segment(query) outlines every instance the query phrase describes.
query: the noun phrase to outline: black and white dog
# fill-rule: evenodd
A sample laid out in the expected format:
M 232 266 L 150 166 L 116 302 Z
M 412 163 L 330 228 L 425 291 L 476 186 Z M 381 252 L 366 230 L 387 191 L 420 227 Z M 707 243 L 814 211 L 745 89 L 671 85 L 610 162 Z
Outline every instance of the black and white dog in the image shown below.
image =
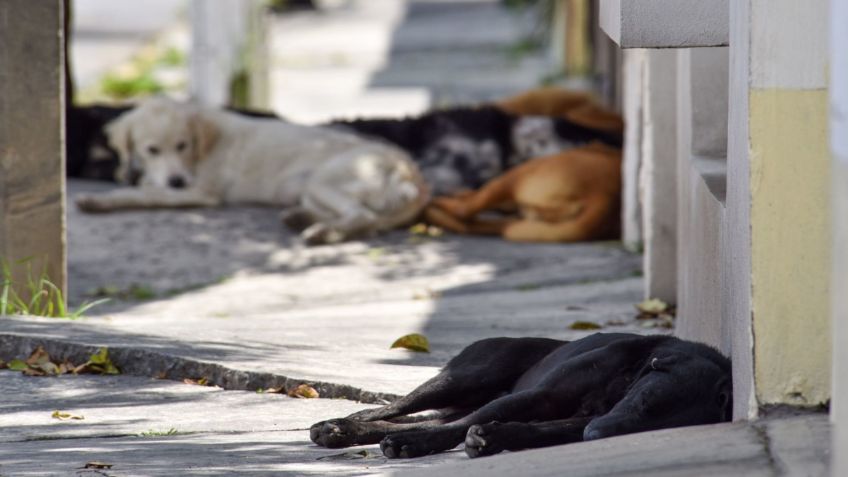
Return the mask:
M 431 111 L 420 116 L 397 119 L 373 119 L 341 120 L 330 123 L 329 127 L 340 128 L 366 136 L 387 141 L 404 149 L 413 157 L 434 195 L 444 195 L 468 189 L 475 189 L 512 167 L 533 158 L 555 153 L 593 141 L 598 141 L 620 148 L 622 140 L 621 135 L 584 127 L 563 119 L 532 116 L 515 116 L 492 106 L 457 107 Z M 131 108 L 126 106 L 100 106 L 76 107 L 67 108 L 67 160 L 69 176 L 120 182 L 132 185 L 141 171 L 119 171 L 117 154 L 109 144 L 104 131 L 106 124 Z M 275 117 L 268 113 L 244 110 L 233 111 L 250 116 Z
M 431 111 L 420 116 L 397 119 L 363 119 L 344 121 L 334 121 L 331 125 L 353 131 L 363 135 L 388 141 L 406 150 L 415 159 L 434 196 L 451 194 L 466 189 L 477 189 L 490 180 L 512 167 L 533 158 L 553 154 L 593 141 L 598 141 L 619 148 L 623 140 L 620 135 L 584 127 L 563 119 L 535 116 L 518 116 L 507 113 L 494 106 L 456 107 Z
M 410 458 L 448 450 L 464 442 L 467 456 L 478 457 L 505 451 L 548 446 L 652 430 L 730 421 L 732 406 L 731 362 L 709 346 L 666 336 L 644 336 L 620 333 L 599 333 L 571 342 L 540 338 L 492 338 L 473 343 L 450 361 L 440 373 L 405 396 L 386 406 L 361 411 L 344 418 L 319 422 L 311 427 L 310 436 L 315 444 L 333 448 L 378 443 L 388 458 Z M 412 415 L 427 410 L 436 410 L 435 415 L 423 417 Z

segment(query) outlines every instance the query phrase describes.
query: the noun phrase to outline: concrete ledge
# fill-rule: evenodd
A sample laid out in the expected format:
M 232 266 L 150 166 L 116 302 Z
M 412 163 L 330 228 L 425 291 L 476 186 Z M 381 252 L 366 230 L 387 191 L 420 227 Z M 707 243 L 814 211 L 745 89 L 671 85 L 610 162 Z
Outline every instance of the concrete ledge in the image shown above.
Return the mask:
M 176 356 L 139 347 L 120 347 L 108 346 L 110 359 L 121 371 L 123 375 L 153 377 L 178 381 L 193 379 L 206 378 L 210 386 L 217 386 L 226 390 L 256 391 L 256 390 L 282 387 L 290 389 L 304 383 L 308 384 L 317 390 L 321 398 L 352 400 L 367 404 L 385 404 L 399 398 L 394 394 L 367 391 L 350 385 L 325 382 L 302 378 L 295 378 L 273 373 L 235 369 L 215 363 Z M 6 333 L 0 333 L 0 356 L 3 360 L 22 359 L 38 346 L 42 346 L 54 359 L 60 360 L 67 359 L 76 364 L 85 362 L 100 346 L 84 343 L 48 339 L 38 336 L 31 336 Z
M 600 26 L 621 48 L 680 48 L 722 46 L 729 45 L 729 10 L 727 0 L 600 0 Z

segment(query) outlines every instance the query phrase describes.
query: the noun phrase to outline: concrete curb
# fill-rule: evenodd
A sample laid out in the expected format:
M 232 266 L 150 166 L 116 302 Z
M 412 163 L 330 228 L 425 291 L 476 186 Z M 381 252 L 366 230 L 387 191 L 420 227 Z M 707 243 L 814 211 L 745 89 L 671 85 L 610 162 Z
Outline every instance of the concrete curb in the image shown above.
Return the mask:
M 298 378 L 269 373 L 234 369 L 214 363 L 184 358 L 143 348 L 109 346 L 109 355 L 114 364 L 126 375 L 159 378 L 177 381 L 192 379 L 206 378 L 209 384 L 227 390 L 238 390 L 255 391 L 260 389 L 279 388 L 291 389 L 301 384 L 308 384 L 318 391 L 320 398 L 333 399 L 345 399 L 368 404 L 386 404 L 397 399 L 398 395 L 387 393 L 372 392 L 348 385 L 310 380 L 306 378 Z M 42 346 L 55 359 L 61 360 L 68 359 L 75 364 L 85 362 L 100 346 L 16 334 L 0 333 L 0 358 L 7 360 L 25 358 L 38 346 Z

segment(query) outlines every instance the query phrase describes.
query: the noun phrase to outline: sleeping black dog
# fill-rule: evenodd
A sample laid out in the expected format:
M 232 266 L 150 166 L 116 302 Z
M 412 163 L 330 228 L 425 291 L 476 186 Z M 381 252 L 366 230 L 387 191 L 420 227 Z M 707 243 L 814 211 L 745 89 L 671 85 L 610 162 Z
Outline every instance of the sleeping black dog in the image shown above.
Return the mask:
M 385 140 L 404 149 L 414 158 L 434 195 L 447 195 L 463 190 L 474 190 L 510 168 L 532 158 L 557 153 L 595 140 L 616 147 L 621 147 L 622 138 L 619 134 L 588 128 L 563 119 L 535 116 L 518 116 L 507 113 L 494 106 L 458 107 L 435 110 L 416 117 L 385 119 L 363 119 L 344 121 L 334 121 L 331 125 L 374 138 Z
M 453 358 L 439 374 L 400 399 L 384 407 L 361 411 L 344 418 L 320 422 L 311 427 L 310 436 L 315 444 L 333 448 L 378 443 L 388 458 L 412 458 L 451 449 L 464 441 L 466 453 L 471 457 L 495 454 L 502 451 L 541 447 L 659 429 L 721 422 L 731 420 L 732 398 L 731 364 L 728 359 L 709 346 L 666 336 L 645 336 L 615 333 L 599 333 L 571 342 L 540 338 L 492 338 L 473 343 Z M 410 416 L 426 410 L 436 410 L 433 416 Z

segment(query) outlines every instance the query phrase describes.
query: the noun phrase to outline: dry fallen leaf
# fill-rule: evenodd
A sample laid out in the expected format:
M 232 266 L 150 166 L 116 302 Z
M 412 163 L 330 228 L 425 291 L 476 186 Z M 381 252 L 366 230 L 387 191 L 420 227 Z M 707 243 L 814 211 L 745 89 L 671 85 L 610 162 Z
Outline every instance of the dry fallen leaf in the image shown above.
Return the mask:
M 649 299 L 635 305 L 638 311 L 645 314 L 654 315 L 658 315 L 669 309 L 668 304 L 661 300 L 655 298 L 653 299 Z
M 76 415 L 66 412 L 55 410 L 51 415 L 51 417 L 56 419 L 63 420 L 84 420 L 84 416 L 80 415 Z
M 600 329 L 603 327 L 597 323 L 586 321 L 574 321 L 569 327 L 570 329 L 575 330 L 591 330 Z
M 294 398 L 305 398 L 310 399 L 319 397 L 319 393 L 312 387 L 307 384 L 300 384 L 300 385 L 288 392 L 287 395 Z
M 194 379 L 186 378 L 182 380 L 186 384 L 205 386 L 207 386 L 209 382 L 208 378 L 204 377 L 200 377 L 202 378 Z
M 26 369 L 28 369 L 28 365 L 24 362 L 23 361 L 18 359 L 15 359 L 7 363 L 7 368 L 11 370 L 18 371 L 23 371 Z
M 401 348 L 416 352 L 430 352 L 428 339 L 423 334 L 413 333 L 398 338 L 390 347 L 390 349 Z

